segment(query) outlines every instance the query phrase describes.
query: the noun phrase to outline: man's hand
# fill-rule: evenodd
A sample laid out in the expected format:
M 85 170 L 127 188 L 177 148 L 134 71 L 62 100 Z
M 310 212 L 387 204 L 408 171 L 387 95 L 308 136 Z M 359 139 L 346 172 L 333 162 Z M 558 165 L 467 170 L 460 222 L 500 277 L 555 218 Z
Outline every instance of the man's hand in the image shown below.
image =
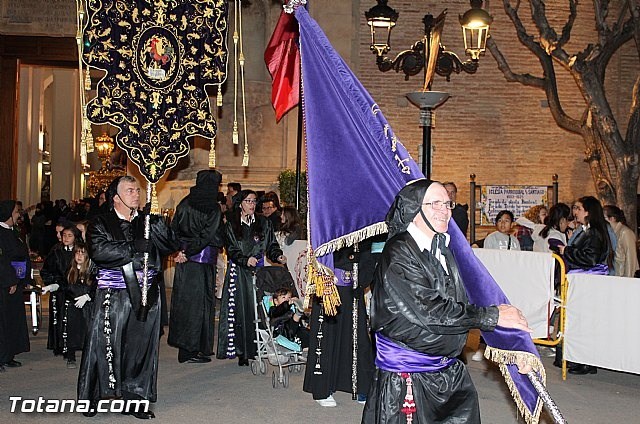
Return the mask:
M 251 267 L 255 267 L 256 266 L 258 262 L 257 258 L 253 257 L 250 257 L 247 262 L 247 266 Z
M 522 312 L 512 305 L 503 304 L 498 306 L 499 314 L 498 321 L 497 325 L 504 328 L 513 328 L 532 333 L 533 330 L 528 327 L 527 321 Z
M 525 375 L 532 371 L 534 371 L 533 370 L 532 366 L 527 364 L 523 361 L 521 361 L 517 363 L 516 364 L 518 368 L 518 372 Z
M 189 260 L 188 259 L 183 251 L 181 251 L 176 254 L 173 259 L 175 263 L 185 263 Z
M 17 285 L 14 285 L 9 288 L 9 294 L 12 295 L 16 292 L 17 288 Z

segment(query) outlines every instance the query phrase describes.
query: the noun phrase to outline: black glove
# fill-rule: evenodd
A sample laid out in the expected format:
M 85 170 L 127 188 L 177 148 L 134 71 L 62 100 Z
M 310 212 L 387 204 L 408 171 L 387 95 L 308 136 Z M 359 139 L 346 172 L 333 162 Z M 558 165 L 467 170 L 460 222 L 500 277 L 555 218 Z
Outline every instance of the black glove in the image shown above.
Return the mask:
M 149 240 L 143 238 L 139 238 L 134 241 L 134 248 L 137 253 L 149 253 L 150 251 L 150 244 Z

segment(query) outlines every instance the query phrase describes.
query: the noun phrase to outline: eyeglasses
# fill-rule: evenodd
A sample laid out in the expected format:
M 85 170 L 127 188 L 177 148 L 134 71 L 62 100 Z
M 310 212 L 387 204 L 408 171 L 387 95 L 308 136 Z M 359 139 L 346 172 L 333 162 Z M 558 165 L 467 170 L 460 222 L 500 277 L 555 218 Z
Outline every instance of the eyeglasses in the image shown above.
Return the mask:
M 257 202 L 257 200 L 253 199 L 245 199 L 242 201 L 250 204 L 256 204 Z
M 432 207 L 434 209 L 439 210 L 443 209 L 443 205 L 446 209 L 450 210 L 455 208 L 456 204 L 455 202 L 451 201 L 442 201 L 436 200 L 438 201 L 428 202 L 422 203 L 422 205 L 428 205 Z

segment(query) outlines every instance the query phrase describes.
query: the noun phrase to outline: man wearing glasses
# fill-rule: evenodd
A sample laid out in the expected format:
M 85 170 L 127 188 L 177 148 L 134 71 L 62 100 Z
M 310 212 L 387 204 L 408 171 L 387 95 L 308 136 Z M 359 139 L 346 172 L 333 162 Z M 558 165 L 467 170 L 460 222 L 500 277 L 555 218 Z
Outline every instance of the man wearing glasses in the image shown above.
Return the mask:
M 449 249 L 448 225 L 455 203 L 449 199 L 446 189 L 439 183 L 422 179 L 410 183 L 399 192 L 386 217 L 389 234 L 373 278 L 371 308 L 371 328 L 375 332 L 377 352 L 374 380 L 363 414 L 362 423 L 370 424 L 411 421 L 423 423 L 446 422 L 480 423 L 478 396 L 465 365 L 456 358 L 464 347 L 468 330 L 475 328 L 490 332 L 497 326 L 530 331 L 526 320 L 519 310 L 510 305 L 482 307 L 469 304 L 454 255 Z

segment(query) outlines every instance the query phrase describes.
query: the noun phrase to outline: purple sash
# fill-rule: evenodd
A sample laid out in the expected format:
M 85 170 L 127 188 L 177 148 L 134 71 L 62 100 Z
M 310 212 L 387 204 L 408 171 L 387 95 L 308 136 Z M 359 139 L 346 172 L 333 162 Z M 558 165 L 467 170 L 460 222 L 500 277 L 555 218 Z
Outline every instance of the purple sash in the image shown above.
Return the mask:
M 455 358 L 449 358 L 442 356 L 434 356 L 401 347 L 381 334 L 376 331 L 376 345 L 377 351 L 375 363 L 379 369 L 390 372 L 407 373 L 421 373 L 425 372 L 430 373 L 437 372 L 447 368 L 458 360 Z
M 334 274 L 336 277 L 336 285 L 339 286 L 349 287 L 353 287 L 353 282 L 351 276 L 351 272 L 337 268 L 334 270 Z
M 203 250 L 198 253 L 194 255 L 189 257 L 189 261 L 200 263 L 204 263 L 208 264 L 215 265 L 217 260 L 217 253 L 218 255 L 217 249 L 213 248 L 210 246 L 206 246 Z
M 591 268 L 587 269 L 574 269 L 567 272 L 567 274 L 571 274 L 580 273 L 598 275 L 609 275 L 609 269 L 607 265 L 603 264 L 597 264 L 597 265 Z
M 25 279 L 26 277 L 27 262 L 25 261 L 13 261 L 12 260 L 11 265 L 15 270 L 16 273 L 16 277 L 20 280 Z
M 122 271 L 115 269 L 99 269 L 97 276 L 98 288 L 101 289 L 126 289 L 126 283 Z M 155 270 L 149 269 L 148 272 L 148 280 L 151 281 L 157 273 Z M 140 285 L 142 285 L 143 275 L 143 271 L 136 271 L 136 275 Z

